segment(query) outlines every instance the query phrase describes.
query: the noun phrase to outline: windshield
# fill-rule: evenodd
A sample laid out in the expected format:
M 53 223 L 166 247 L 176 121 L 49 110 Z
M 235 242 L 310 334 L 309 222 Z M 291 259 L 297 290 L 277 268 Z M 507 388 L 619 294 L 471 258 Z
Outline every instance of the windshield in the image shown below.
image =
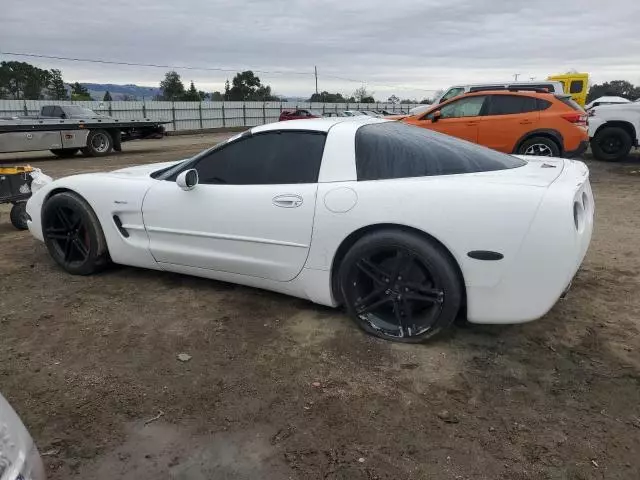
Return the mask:
M 95 116 L 96 114 L 94 111 L 87 108 L 82 107 L 78 106 L 65 106 L 64 108 L 65 112 L 71 115 L 78 116 Z

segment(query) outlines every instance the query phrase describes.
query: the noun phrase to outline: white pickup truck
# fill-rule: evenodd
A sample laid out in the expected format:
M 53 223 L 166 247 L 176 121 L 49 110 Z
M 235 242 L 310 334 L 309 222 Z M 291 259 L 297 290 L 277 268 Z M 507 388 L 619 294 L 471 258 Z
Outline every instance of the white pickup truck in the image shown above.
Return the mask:
M 639 147 L 640 123 L 640 101 L 621 104 L 600 105 L 589 110 L 588 115 L 589 132 L 591 149 L 596 159 L 607 161 L 618 161 L 626 158 L 632 147 Z

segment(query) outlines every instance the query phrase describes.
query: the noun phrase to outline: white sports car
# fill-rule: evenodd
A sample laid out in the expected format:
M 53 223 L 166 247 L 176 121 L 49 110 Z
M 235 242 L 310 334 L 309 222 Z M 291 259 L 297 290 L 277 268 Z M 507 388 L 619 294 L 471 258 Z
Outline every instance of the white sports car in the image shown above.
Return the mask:
M 28 201 L 29 228 L 35 237 L 44 241 L 53 259 L 69 273 L 84 275 L 98 271 L 109 262 L 194 275 L 277 291 L 329 306 L 343 305 L 362 329 L 384 338 L 408 342 L 424 341 L 446 328 L 461 310 L 474 323 L 516 323 L 536 319 L 548 311 L 568 287 L 586 253 L 592 233 L 594 203 L 585 164 L 558 158 L 526 158 L 507 155 L 435 132 L 395 122 L 365 117 L 357 119 L 338 118 L 291 121 L 259 126 L 184 161 L 127 168 L 111 172 L 78 175 L 56 180 L 40 188 Z

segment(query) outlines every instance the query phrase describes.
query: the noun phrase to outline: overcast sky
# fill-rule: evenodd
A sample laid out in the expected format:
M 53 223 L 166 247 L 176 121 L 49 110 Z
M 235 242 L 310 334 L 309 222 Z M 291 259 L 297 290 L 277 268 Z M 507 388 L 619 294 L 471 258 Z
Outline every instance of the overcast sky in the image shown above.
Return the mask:
M 361 81 L 382 101 L 393 93 L 403 97 L 427 98 L 434 90 L 458 83 L 511 79 L 514 73 L 521 73 L 520 80 L 573 70 L 590 72 L 593 83 L 614 79 L 626 79 L 640 85 L 640 0 L 328 0 L 121 0 L 70 2 L 66 0 L 0 0 L 0 51 L 168 65 L 226 68 L 233 72 L 218 72 L 176 69 L 186 83 L 193 79 L 200 90 L 222 90 L 225 79 L 244 69 L 307 73 L 303 74 L 259 73 L 260 78 L 277 94 L 306 96 L 314 91 L 313 66 L 318 66 L 320 90 L 350 93 L 360 85 L 334 76 Z M 67 82 L 131 83 L 156 86 L 167 69 L 108 65 L 51 60 L 40 60 L 0 55 L 1 60 L 22 60 L 46 68 L 60 68 Z

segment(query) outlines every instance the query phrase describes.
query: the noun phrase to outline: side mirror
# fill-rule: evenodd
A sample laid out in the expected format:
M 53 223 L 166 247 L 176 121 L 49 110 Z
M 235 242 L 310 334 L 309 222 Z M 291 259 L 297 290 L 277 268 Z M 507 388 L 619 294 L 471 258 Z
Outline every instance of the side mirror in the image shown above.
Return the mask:
M 189 169 L 180 173 L 176 179 L 176 183 L 182 190 L 188 191 L 194 189 L 198 183 L 199 179 L 197 170 L 193 169 Z
M 438 109 L 438 111 L 435 111 L 432 115 L 432 122 L 437 122 L 441 117 L 441 113 Z
M 67 118 L 67 114 L 66 113 L 62 113 L 60 116 L 61 119 L 65 119 Z

